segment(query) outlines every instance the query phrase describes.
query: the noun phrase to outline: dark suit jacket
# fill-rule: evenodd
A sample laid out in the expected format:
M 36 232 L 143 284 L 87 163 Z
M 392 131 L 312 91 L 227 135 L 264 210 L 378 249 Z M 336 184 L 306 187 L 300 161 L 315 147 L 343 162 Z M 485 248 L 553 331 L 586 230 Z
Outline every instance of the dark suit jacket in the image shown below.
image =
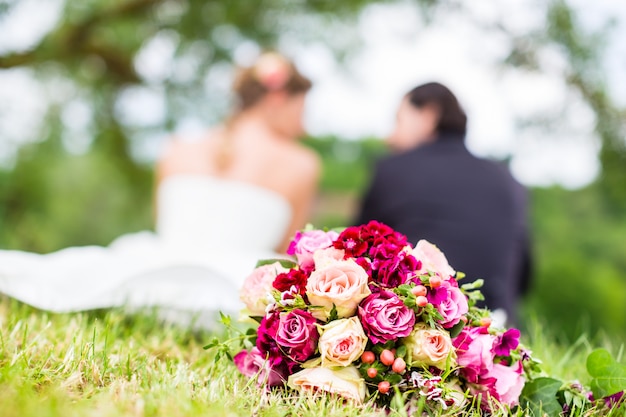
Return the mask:
M 443 136 L 434 142 L 403 153 L 387 156 L 378 162 L 370 187 L 363 199 L 358 224 L 377 220 L 408 236 L 410 242 L 416 244 L 418 240 L 425 239 L 437 245 L 445 254 L 452 267 L 467 274 L 467 283 L 481 277 L 486 281 L 483 290 L 487 306 L 493 309 L 504 308 L 512 321 L 516 320 L 516 302 L 528 285 L 530 268 L 526 191 L 510 174 L 506 168 L 494 162 L 474 157 L 466 148 L 462 137 Z

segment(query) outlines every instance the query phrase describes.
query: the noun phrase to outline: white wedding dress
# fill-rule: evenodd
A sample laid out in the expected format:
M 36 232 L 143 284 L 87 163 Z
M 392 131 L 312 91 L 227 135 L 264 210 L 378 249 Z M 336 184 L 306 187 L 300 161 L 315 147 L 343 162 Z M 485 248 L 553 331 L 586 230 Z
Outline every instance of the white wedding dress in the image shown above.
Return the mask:
M 157 307 L 163 311 L 188 313 L 213 314 L 218 311 L 234 312 L 243 307 L 238 298 L 239 288 L 259 259 L 278 257 L 272 250 L 281 243 L 292 216 L 290 205 L 283 197 L 269 190 L 241 182 L 194 175 L 177 175 L 163 180 L 158 191 L 156 233 L 140 232 L 122 236 L 107 247 L 88 246 L 67 248 L 54 253 L 43 255 L 19 251 L 0 250 L 0 292 L 40 309 L 56 312 L 66 312 L 123 306 L 132 308 Z

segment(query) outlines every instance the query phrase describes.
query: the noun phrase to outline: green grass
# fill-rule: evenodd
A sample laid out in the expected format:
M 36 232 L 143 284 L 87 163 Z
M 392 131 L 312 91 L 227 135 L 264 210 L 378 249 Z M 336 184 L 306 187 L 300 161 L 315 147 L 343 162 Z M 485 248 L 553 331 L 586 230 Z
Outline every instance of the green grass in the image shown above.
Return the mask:
M 368 405 L 359 406 L 324 396 L 265 394 L 237 373 L 235 367 L 226 360 L 215 362 L 213 356 L 202 347 L 214 334 L 161 323 L 154 314 L 140 314 L 129 316 L 118 310 L 73 314 L 51 314 L 35 310 L 12 300 L 0 297 L 0 417 L 141 416 L 370 416 L 386 416 L 383 412 Z M 543 359 L 546 370 L 555 376 L 568 380 L 578 379 L 585 384 L 589 379 L 585 370 L 585 357 L 594 346 L 582 337 L 574 346 L 561 346 L 542 333 L 539 325 L 533 325 L 527 340 L 536 356 Z M 618 349 L 609 347 L 614 354 L 619 354 Z

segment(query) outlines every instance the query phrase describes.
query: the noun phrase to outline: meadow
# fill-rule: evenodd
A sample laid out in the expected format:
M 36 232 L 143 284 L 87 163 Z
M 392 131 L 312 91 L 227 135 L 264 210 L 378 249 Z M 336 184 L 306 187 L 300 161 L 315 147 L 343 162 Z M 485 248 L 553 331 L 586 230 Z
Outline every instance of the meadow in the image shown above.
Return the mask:
M 38 311 L 9 298 L 1 298 L 0 303 L 0 417 L 141 416 L 303 416 L 386 416 L 385 412 L 368 404 L 361 406 L 326 396 L 265 393 L 244 378 L 226 358 L 216 361 L 214 352 L 204 350 L 203 346 L 215 336 L 223 339 L 226 335 L 220 330 L 209 331 L 162 323 L 154 312 L 128 314 L 120 309 L 69 314 L 52 314 Z M 620 348 L 611 344 L 610 340 L 597 337 L 592 341 L 583 335 L 571 345 L 559 344 L 544 332 L 540 321 L 532 321 L 522 339 L 542 362 L 546 373 L 566 381 L 578 380 L 584 384 L 590 382 L 585 367 L 585 357 L 594 347 L 605 346 L 623 362 Z M 525 410 L 518 409 L 514 415 L 525 415 Z M 612 414 L 621 416 L 626 410 L 622 409 Z M 390 415 L 404 415 L 394 411 Z

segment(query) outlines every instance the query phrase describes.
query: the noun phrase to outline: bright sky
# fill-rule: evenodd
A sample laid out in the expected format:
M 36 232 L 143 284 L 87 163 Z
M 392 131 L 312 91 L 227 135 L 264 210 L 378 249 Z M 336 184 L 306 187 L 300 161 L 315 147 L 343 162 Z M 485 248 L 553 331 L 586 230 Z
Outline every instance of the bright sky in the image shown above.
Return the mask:
M 403 94 L 415 85 L 429 81 L 441 81 L 455 92 L 466 109 L 470 119 L 468 145 L 475 154 L 496 157 L 513 154 L 511 167 L 515 176 L 528 185 L 558 184 L 571 188 L 583 186 L 593 180 L 599 169 L 597 158 L 598 144 L 593 135 L 593 114 L 576 95 L 566 88 L 561 73 L 562 59 L 558 51 L 544 51 L 540 58 L 550 70 L 542 75 L 496 66 L 507 50 L 506 39 L 471 24 L 467 18 L 453 14 L 436 17 L 436 24 L 426 27 L 415 9 L 406 3 L 397 5 L 377 5 L 366 8 L 359 19 L 359 31 L 364 40 L 364 46 L 349 58 L 344 66 L 338 64 L 322 42 L 301 44 L 291 39 L 284 39 L 281 46 L 316 83 L 307 103 L 306 125 L 312 134 L 331 134 L 354 139 L 366 136 L 384 137 L 390 130 L 395 116 L 395 110 Z M 17 143 L 32 140 L 45 107 L 43 89 L 26 70 L 0 71 L 0 162 L 10 160 Z M 604 62 L 614 99 L 626 107 L 626 43 L 617 41 L 626 35 L 626 7 L 614 0 L 571 0 L 572 4 L 584 12 L 581 16 L 586 27 L 596 31 L 612 15 L 616 20 Z M 0 51 L 25 49 L 37 42 L 57 22 L 63 0 L 22 0 L 16 8 L 16 13 L 0 23 Z M 500 22 L 510 29 L 522 33 L 530 29 L 543 27 L 542 13 L 535 0 L 483 0 L 467 3 L 475 17 L 484 22 Z M 126 114 L 131 124 L 148 125 L 164 117 L 165 105 L 162 90 L 154 89 L 129 89 L 119 99 L 120 114 Z M 163 36 L 149 43 L 137 62 L 137 69 L 144 77 L 157 82 L 173 70 L 166 63 L 174 48 L 170 38 Z M 66 143 L 70 149 L 79 152 L 89 144 L 88 131 L 91 114 L 85 103 L 75 99 L 64 110 L 64 119 L 70 131 Z M 517 119 L 549 115 L 557 122 L 549 137 L 539 128 L 516 128 Z M 256 51 L 249 44 L 238 47 L 236 56 L 244 63 Z M 216 68 L 206 79 L 222 81 L 230 76 L 228 68 Z M 203 124 L 200 120 L 189 119 L 181 122 L 181 127 L 187 129 Z M 154 144 L 147 152 L 153 154 L 157 151 Z M 177 76 L 185 76 L 183 67 Z

